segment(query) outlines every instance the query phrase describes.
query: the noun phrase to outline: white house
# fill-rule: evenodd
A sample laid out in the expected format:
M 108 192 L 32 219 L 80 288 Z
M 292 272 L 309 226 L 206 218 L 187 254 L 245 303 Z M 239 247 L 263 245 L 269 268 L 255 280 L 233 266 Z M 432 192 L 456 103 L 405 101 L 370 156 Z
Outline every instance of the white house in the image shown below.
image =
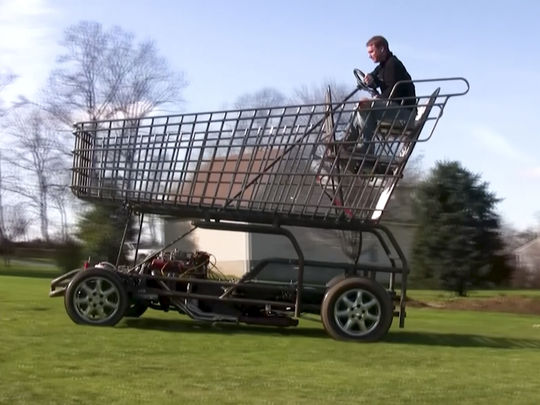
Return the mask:
M 262 260 L 271 258 L 296 259 L 297 256 L 289 240 L 283 236 L 203 229 L 196 229 L 190 239 L 179 243 L 177 247 L 182 250 L 203 250 L 215 256 L 218 267 L 223 273 L 239 276 L 248 271 L 252 265 Z M 189 204 L 210 203 L 218 204 L 226 202 L 228 196 L 241 190 L 248 172 L 255 173 L 260 170 L 264 161 L 265 149 L 260 149 L 254 155 L 220 157 L 206 161 L 192 179 L 182 184 L 180 196 L 170 194 L 168 199 L 175 199 L 180 203 L 187 203 L 181 199 L 189 198 Z M 353 242 L 341 231 L 299 227 L 288 227 L 297 239 L 307 260 L 337 263 L 351 263 L 352 259 L 345 253 Z M 400 244 L 407 258 L 409 254 L 415 227 L 411 225 L 410 206 L 405 206 L 402 201 L 396 201 L 406 215 L 399 214 L 400 221 L 396 221 L 395 216 L 390 215 L 389 227 Z M 363 241 L 363 251 L 362 262 L 389 265 L 388 258 L 372 235 L 366 234 Z M 189 229 L 186 222 L 167 220 L 164 227 L 164 241 L 171 241 Z M 306 268 L 306 282 L 320 280 L 342 270 L 320 268 L 312 269 Z M 286 266 L 282 264 L 268 266 L 273 277 L 288 279 L 288 273 L 294 272 L 294 265 Z M 239 205 L 246 204 L 250 196 L 243 193 Z M 394 192 L 389 207 L 395 197 Z
M 514 250 L 513 252 L 515 261 L 516 269 L 515 279 L 527 286 L 540 282 L 540 237 L 537 237 Z

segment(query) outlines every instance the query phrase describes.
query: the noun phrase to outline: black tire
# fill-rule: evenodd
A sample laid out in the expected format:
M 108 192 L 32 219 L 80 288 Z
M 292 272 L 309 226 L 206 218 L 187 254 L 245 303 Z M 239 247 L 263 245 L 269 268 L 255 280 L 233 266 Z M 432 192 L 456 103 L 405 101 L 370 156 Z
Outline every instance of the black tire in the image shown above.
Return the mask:
M 148 308 L 148 305 L 144 303 L 140 302 L 132 302 L 128 307 L 124 315 L 125 317 L 138 318 L 144 314 Z
M 321 308 L 321 319 L 328 334 L 338 340 L 348 340 L 368 342 L 377 341 L 383 338 L 390 328 L 393 317 L 393 304 L 390 296 L 380 284 L 373 280 L 360 277 L 350 277 L 339 282 L 328 289 L 324 297 Z
M 71 319 L 76 323 L 100 326 L 113 326 L 121 320 L 125 313 L 128 306 L 128 297 L 124 286 L 119 276 L 110 270 L 91 268 L 80 272 L 71 280 L 66 290 L 64 301 L 66 311 Z

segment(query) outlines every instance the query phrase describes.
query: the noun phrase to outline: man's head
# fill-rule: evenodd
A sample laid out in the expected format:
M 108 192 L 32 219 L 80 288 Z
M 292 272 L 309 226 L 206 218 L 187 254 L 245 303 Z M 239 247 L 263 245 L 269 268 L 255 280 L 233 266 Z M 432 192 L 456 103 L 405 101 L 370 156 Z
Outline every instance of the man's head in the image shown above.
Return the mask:
M 368 40 L 366 44 L 368 55 L 375 63 L 379 63 L 385 60 L 389 53 L 389 48 L 388 41 L 384 37 L 380 36 L 375 36 Z

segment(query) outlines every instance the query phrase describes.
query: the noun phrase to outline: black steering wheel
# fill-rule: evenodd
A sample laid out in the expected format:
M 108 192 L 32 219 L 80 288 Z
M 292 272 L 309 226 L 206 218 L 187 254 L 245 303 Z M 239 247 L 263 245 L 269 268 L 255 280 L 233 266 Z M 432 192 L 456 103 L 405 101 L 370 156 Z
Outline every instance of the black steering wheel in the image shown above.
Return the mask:
M 372 96 L 377 96 L 380 94 L 377 90 L 370 87 L 366 85 L 364 81 L 365 75 L 360 69 L 355 68 L 354 70 L 353 68 L 353 73 L 357 81 L 357 87 L 362 90 L 369 92 Z

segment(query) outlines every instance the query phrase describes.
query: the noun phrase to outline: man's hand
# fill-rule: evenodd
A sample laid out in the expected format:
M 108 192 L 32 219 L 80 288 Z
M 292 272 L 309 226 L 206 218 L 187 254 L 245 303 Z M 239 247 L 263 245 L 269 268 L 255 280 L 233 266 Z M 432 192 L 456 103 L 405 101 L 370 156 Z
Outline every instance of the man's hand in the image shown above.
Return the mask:
M 359 100 L 359 108 L 361 108 L 365 109 L 370 108 L 371 105 L 373 101 L 373 99 L 369 98 L 363 98 Z
M 372 75 L 370 74 L 366 74 L 364 77 L 364 83 L 369 86 L 370 86 L 374 83 L 374 79 Z

